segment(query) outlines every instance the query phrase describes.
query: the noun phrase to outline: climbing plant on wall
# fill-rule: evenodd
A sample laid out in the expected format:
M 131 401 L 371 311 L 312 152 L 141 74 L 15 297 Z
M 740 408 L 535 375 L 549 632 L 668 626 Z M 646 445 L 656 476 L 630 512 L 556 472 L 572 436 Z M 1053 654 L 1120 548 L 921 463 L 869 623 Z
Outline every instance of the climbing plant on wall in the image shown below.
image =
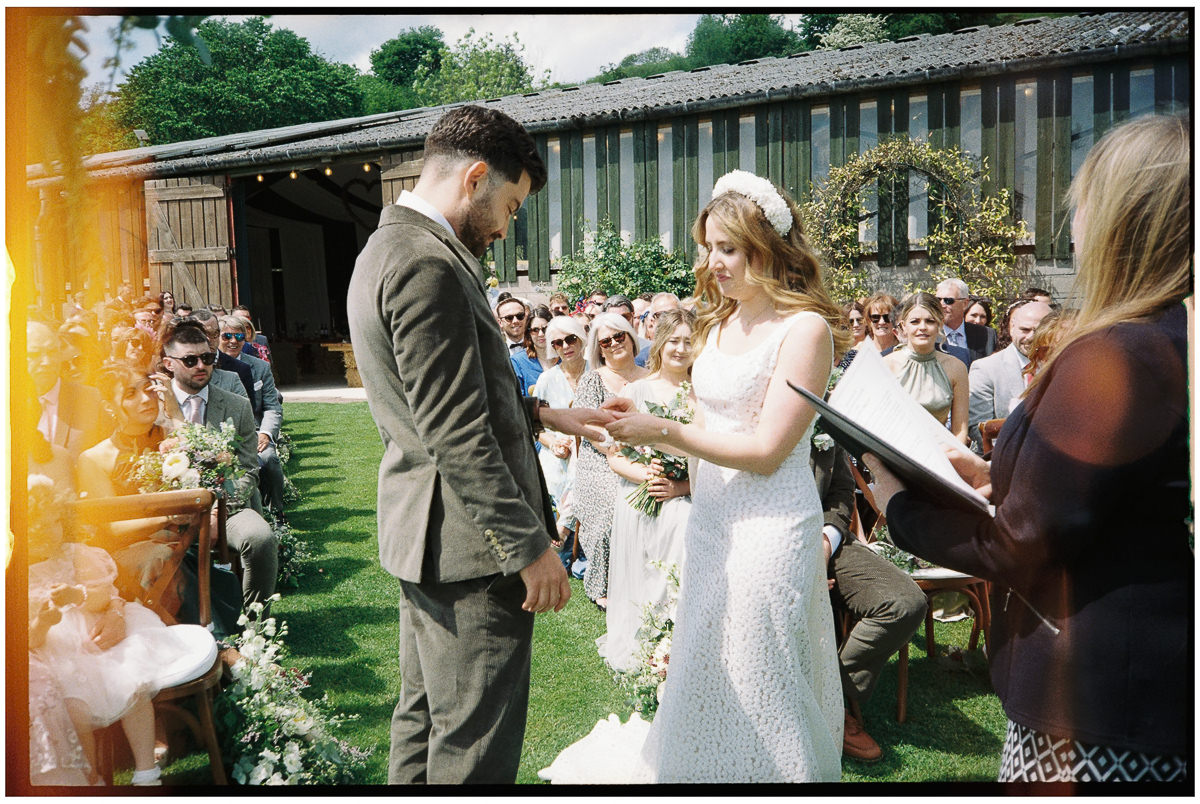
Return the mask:
M 984 198 L 980 188 L 987 180 L 987 160 L 977 164 L 958 148 L 936 149 L 921 141 L 900 137 L 891 139 L 831 170 L 827 182 L 814 189 L 813 197 L 802 209 L 809 239 L 822 256 L 830 293 L 837 299 L 858 298 L 876 289 L 869 286 L 866 272 L 858 268 L 861 257 L 872 249 L 859 241 L 859 224 L 863 217 L 865 189 L 878 180 L 913 173 L 928 183 L 931 224 L 929 235 L 915 243 L 927 251 L 934 279 L 960 277 L 977 294 L 997 300 L 1012 299 L 1018 294 L 1027 270 L 1020 268 L 1015 250 L 1016 241 L 1029 236 L 1022 220 L 1012 218 L 1010 193 L 1006 188 Z

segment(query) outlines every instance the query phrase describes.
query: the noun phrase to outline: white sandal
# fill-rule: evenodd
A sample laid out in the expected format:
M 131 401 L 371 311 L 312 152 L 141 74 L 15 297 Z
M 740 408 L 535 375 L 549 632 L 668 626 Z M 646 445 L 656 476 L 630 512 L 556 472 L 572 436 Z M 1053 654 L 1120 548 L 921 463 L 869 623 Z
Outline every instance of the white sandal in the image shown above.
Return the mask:
M 157 765 L 153 768 L 148 770 L 136 770 L 133 774 L 131 781 L 132 786 L 161 786 L 161 770 Z

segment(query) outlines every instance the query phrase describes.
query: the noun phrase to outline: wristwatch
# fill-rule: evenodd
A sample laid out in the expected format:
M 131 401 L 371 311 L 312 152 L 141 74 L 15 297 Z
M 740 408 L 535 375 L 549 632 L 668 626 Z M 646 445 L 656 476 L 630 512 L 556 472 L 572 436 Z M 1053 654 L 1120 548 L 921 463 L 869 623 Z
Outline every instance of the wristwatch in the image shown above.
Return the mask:
M 541 419 L 541 410 L 550 408 L 549 403 L 542 399 L 537 399 L 531 411 L 535 432 L 535 434 L 543 431 L 545 427 Z

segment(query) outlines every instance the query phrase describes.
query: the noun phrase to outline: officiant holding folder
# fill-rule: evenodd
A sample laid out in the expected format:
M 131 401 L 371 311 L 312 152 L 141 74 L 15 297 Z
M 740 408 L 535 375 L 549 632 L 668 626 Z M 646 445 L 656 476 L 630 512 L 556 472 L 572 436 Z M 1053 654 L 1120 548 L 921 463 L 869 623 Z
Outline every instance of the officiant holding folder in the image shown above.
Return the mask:
M 991 465 L 960 451 L 950 459 L 966 481 L 990 495 L 996 517 L 940 503 L 924 492 L 907 488 L 873 455 L 865 456 L 895 544 L 940 565 L 992 581 L 992 624 L 988 645 L 992 679 L 1009 720 L 999 781 L 1187 781 L 1192 759 L 1193 553 L 1189 546 L 1190 503 L 1187 344 L 1191 282 L 1189 120 L 1174 116 L 1142 117 L 1109 132 L 1092 149 L 1069 190 L 1083 299 L 1076 325 L 1038 375 L 999 435 Z

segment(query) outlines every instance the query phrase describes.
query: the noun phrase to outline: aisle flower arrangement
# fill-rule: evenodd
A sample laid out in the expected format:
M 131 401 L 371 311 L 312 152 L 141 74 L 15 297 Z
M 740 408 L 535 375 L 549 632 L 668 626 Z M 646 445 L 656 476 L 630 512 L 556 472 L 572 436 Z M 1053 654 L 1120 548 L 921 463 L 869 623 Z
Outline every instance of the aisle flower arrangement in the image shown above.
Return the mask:
M 658 460 L 663 467 L 662 476 L 678 481 L 688 478 L 687 458 L 666 453 L 649 446 L 621 445 L 620 452 L 622 456 L 636 463 L 649 466 L 653 460 Z M 647 411 L 658 417 L 686 424 L 692 421 L 695 413 L 688 401 L 691 388 L 690 383 L 685 381 L 681 385 L 674 398 L 665 405 L 653 402 L 646 402 Z M 643 481 L 625 499 L 636 510 L 650 517 L 657 517 L 661 512 L 663 502 L 649 493 L 649 481 Z
M 277 624 L 273 617 L 262 618 L 263 605 L 255 602 L 249 606 L 252 618 L 244 614 L 238 620 L 244 630 L 234 645 L 241 656 L 231 668 L 233 682 L 216 701 L 217 717 L 232 775 L 239 784 L 252 785 L 341 784 L 356 782 L 370 753 L 333 736 L 332 730 L 356 716 L 332 714 L 326 695 L 314 700 L 302 696 L 310 678 L 296 668 L 282 666 L 287 654 L 282 639 L 287 633 L 286 624 Z
M 661 701 L 667 678 L 679 588 L 679 570 L 676 564 L 667 565 L 659 560 L 650 564 L 666 573 L 668 581 L 668 599 L 663 603 L 645 605 L 643 609 L 643 621 L 637 632 L 639 645 L 637 669 L 631 672 L 616 672 L 615 677 L 617 684 L 628 692 L 633 709 L 648 719 L 652 719 Z

